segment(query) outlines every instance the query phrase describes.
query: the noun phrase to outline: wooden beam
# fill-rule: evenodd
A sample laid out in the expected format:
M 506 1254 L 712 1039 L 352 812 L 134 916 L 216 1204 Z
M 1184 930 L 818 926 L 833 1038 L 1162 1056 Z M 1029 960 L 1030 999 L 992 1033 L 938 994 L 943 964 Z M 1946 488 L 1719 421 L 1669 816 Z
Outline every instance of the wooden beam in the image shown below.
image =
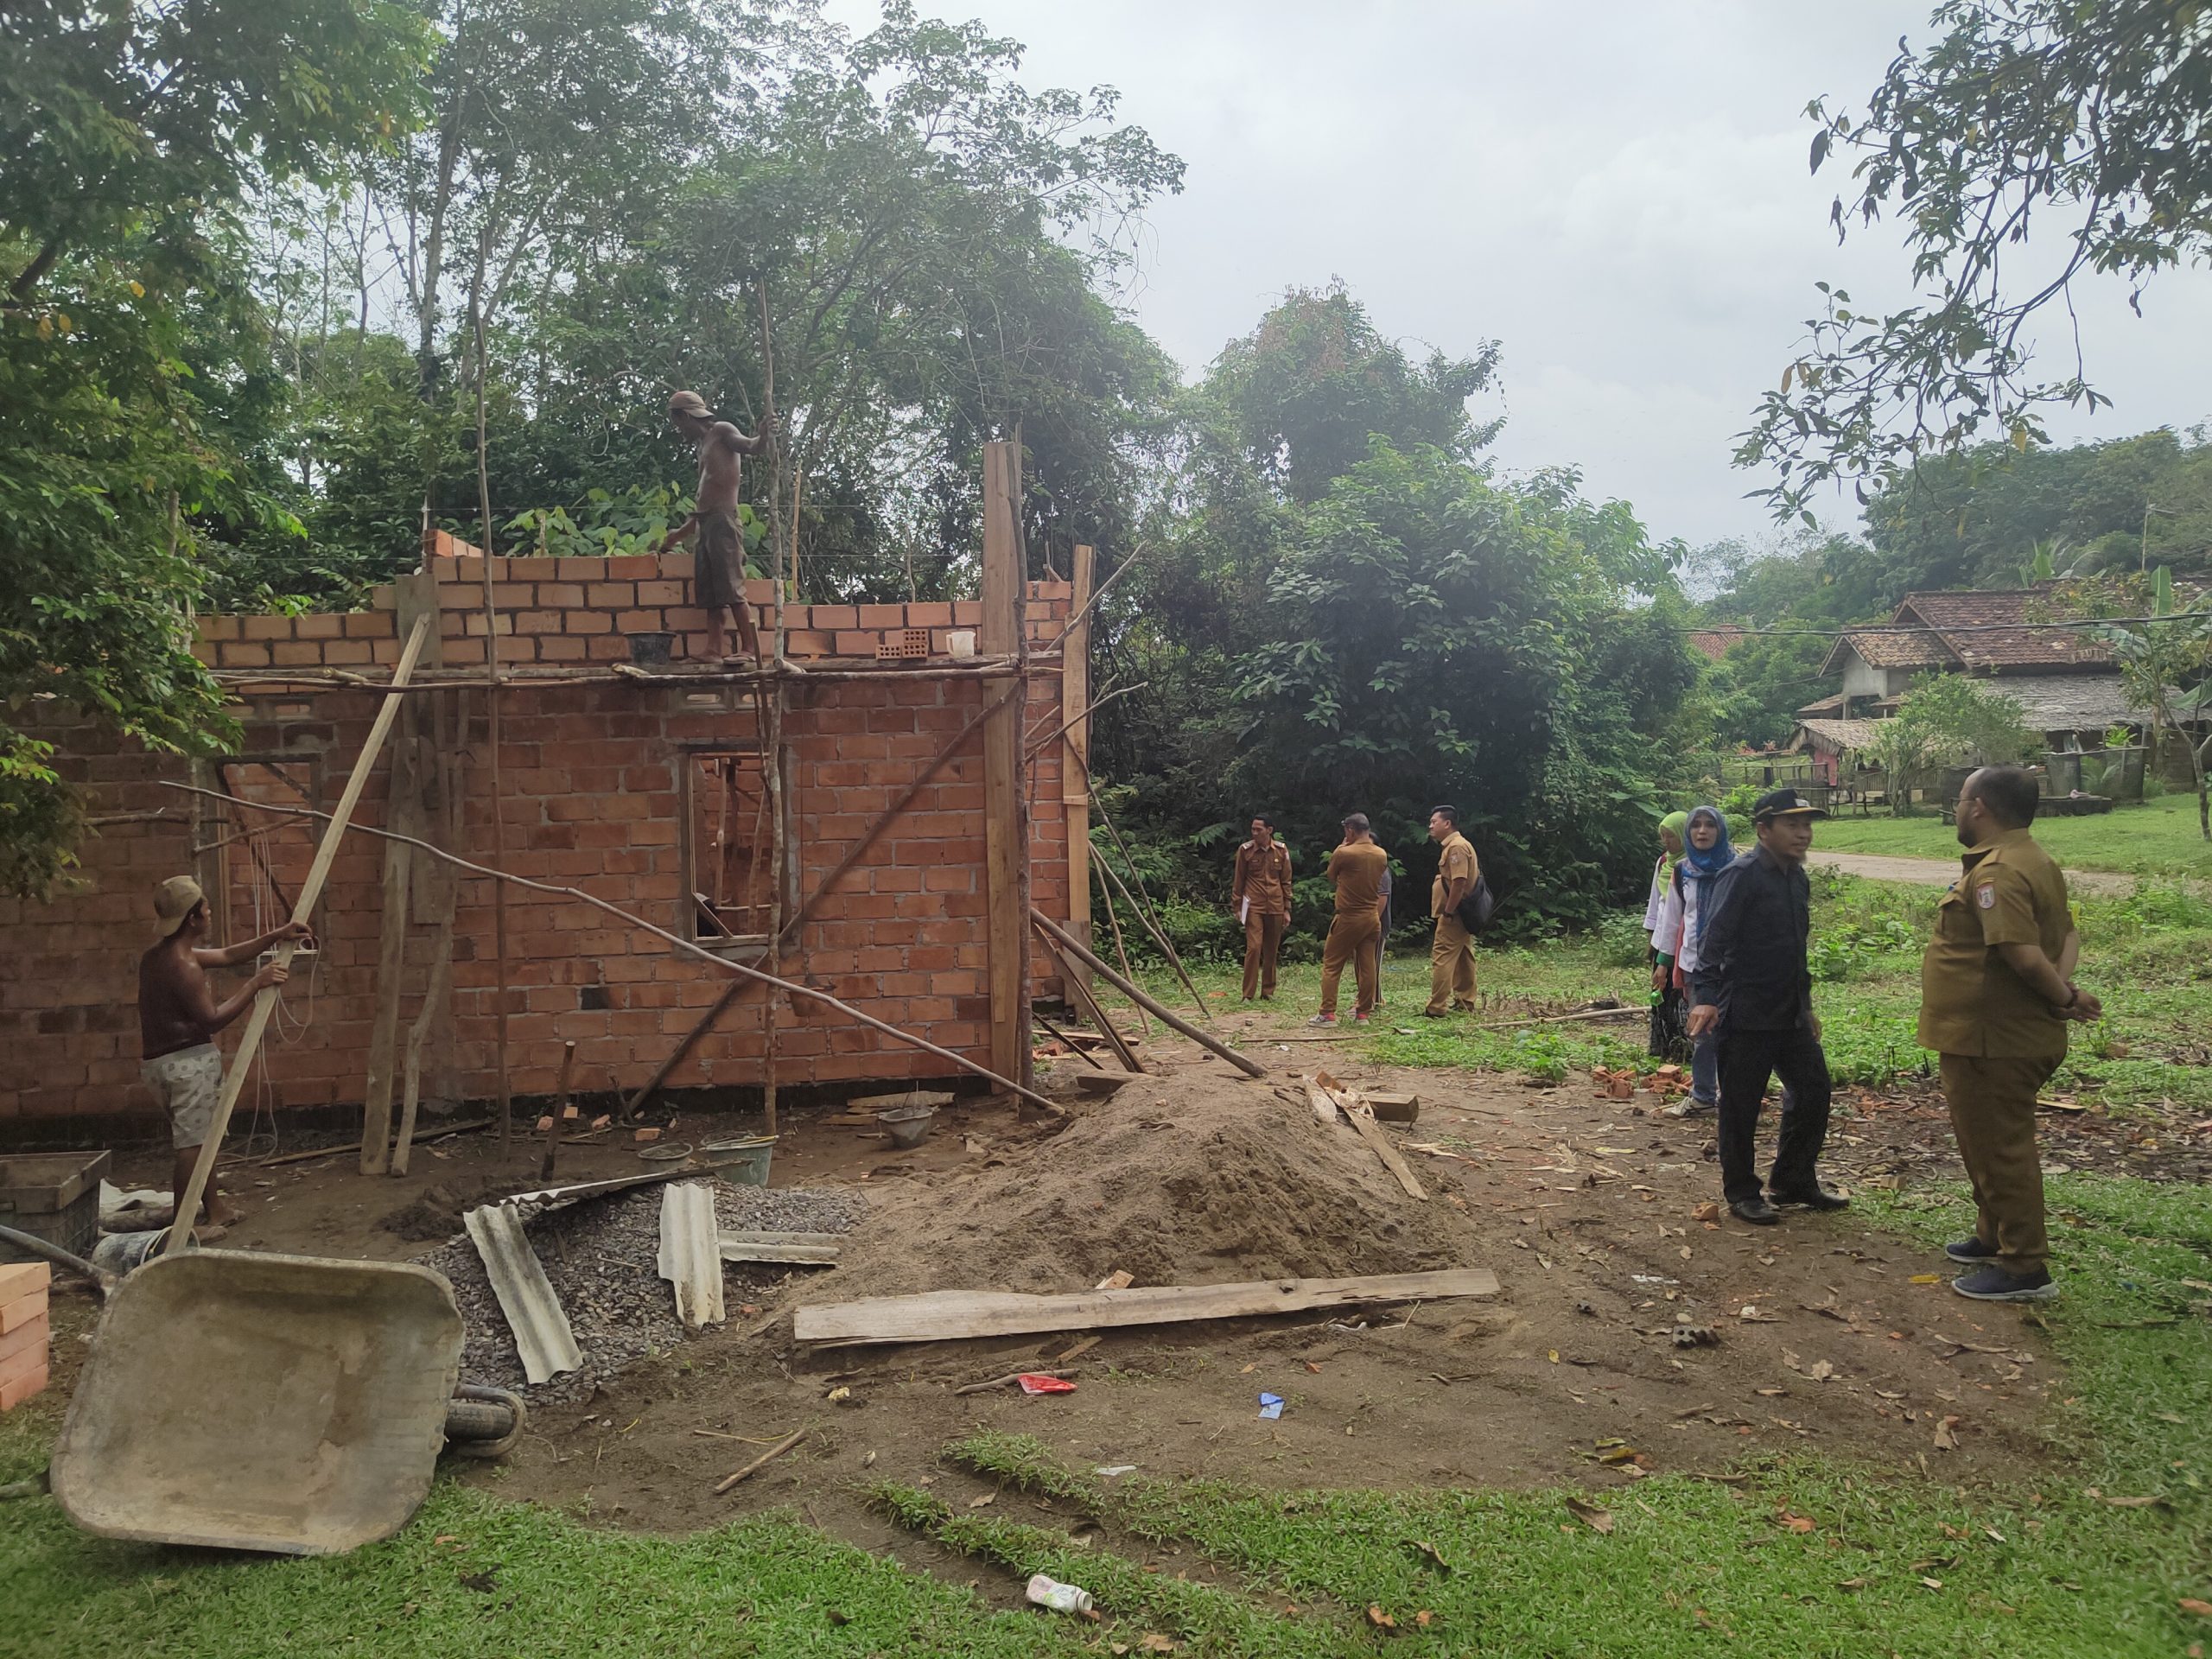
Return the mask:
M 1026 888 L 1028 855 L 1022 747 L 1026 709 L 1014 700 L 988 717 L 983 728 L 986 889 L 990 1055 L 995 1071 L 1027 1084 L 1032 1075 L 1027 1012 L 1029 988 Z M 1019 445 L 998 440 L 985 444 L 982 607 L 979 646 L 985 652 L 1020 654 L 1024 639 Z
M 1125 1039 L 1095 998 L 1087 981 L 1076 977 L 1076 970 L 1081 960 L 1071 952 L 1062 952 L 1057 941 L 1039 926 L 1038 932 L 1061 969 L 1062 980 L 1116 1054 L 1125 1070 L 1140 1074 L 1145 1071 Z
M 399 1017 L 406 964 L 405 950 L 410 914 L 414 867 L 413 849 L 403 842 L 387 842 L 383 883 L 379 953 L 365 1097 L 360 1173 L 378 1175 L 386 1172 L 395 1077 L 400 1068 Z M 426 743 L 424 732 L 431 710 L 413 701 L 406 702 L 392 746 L 386 804 L 386 823 L 401 833 L 419 834 L 427 827 L 423 782 Z
M 1014 697 L 1019 683 L 990 697 L 882 811 L 782 929 L 779 942 L 787 948 L 841 880 L 874 849 L 886 830 L 906 811 L 918 794 L 951 763 L 962 747 L 994 711 L 1005 706 Z M 626 1103 L 625 1113 L 633 1116 L 657 1094 L 694 1046 L 741 997 L 760 982 L 741 978 L 733 980 L 684 1035 L 654 1074 Z
M 1008 1336 L 1071 1330 L 1257 1316 L 1360 1304 L 1497 1295 L 1497 1276 L 1487 1269 L 1462 1268 L 1330 1279 L 1285 1280 L 1205 1286 L 1145 1287 L 1046 1295 L 952 1290 L 799 1306 L 794 1315 L 794 1337 L 800 1341 L 823 1343 L 877 1343 Z
M 273 1010 L 276 991 L 270 986 L 257 995 L 237 1050 L 232 1058 L 210 1126 L 184 1193 L 177 1196 L 175 1218 L 163 1254 L 177 1254 L 188 1244 L 232 1114 Z M 294 906 L 292 920 L 306 922 L 319 899 L 350 820 L 402 703 L 397 697 L 382 700 L 362 749 L 324 834 Z M 428 617 L 417 620 L 394 671 L 394 682 L 404 684 L 413 671 L 432 625 Z M 277 965 L 289 967 L 296 943 L 289 939 L 276 946 Z
M 1088 948 L 1096 948 L 1092 924 L 1090 864 L 1090 806 L 1088 757 L 1090 747 L 1090 608 L 1095 570 L 1095 549 L 1079 544 L 1073 550 L 1071 603 L 1071 622 L 1065 636 L 1061 689 L 1061 715 L 1066 725 L 1061 789 L 1068 861 L 1069 931 Z M 1083 978 L 1086 992 L 1090 989 L 1089 969 L 1077 963 L 1070 963 L 1066 969 Z
M 1132 980 L 1125 980 L 1077 943 L 1059 925 L 1033 909 L 1031 914 L 1037 925 L 1049 934 L 1058 945 L 1084 960 L 1090 968 L 1137 1004 L 1147 1008 L 1166 1025 L 1254 1077 L 1265 1080 L 1268 1075 L 1265 1068 L 1185 1021 L 1149 995 Z

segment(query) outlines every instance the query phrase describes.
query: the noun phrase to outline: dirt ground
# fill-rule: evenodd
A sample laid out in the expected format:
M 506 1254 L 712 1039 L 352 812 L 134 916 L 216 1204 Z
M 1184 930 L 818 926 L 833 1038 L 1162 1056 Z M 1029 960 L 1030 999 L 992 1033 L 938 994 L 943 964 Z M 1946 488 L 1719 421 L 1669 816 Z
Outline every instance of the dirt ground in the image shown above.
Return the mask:
M 1181 1041 L 1157 1038 L 1142 1052 L 1160 1071 L 1103 1100 L 1076 1094 L 1067 1058 L 1044 1074 L 1072 1122 L 1029 1125 L 993 1101 L 953 1107 L 912 1154 L 806 1115 L 778 1146 L 772 1185 L 857 1192 L 868 1206 L 836 1269 L 802 1268 L 734 1294 L 728 1325 L 639 1360 L 578 1404 L 542 1403 L 514 1456 L 467 1477 L 608 1525 L 677 1532 L 783 1503 L 859 1543 L 933 1567 L 933 1550 L 871 1516 L 855 1493 L 863 1478 L 922 1482 L 957 1502 L 985 1489 L 939 1459 L 947 1441 L 982 1427 L 1035 1433 L 1072 1464 L 1286 1486 L 1584 1484 L 1603 1490 L 1664 1471 L 1726 1475 L 1748 1457 L 1813 1447 L 1963 1483 L 2024 1472 L 2040 1449 L 2038 1425 L 2059 1370 L 2021 1310 L 1962 1303 L 1936 1275 L 1945 1266 L 1843 1216 L 1794 1214 L 1778 1229 L 1699 1221 L 1697 1207 L 1718 1196 L 1710 1119 L 1666 1117 L 1653 1097 L 1605 1099 L 1586 1076 L 1550 1090 L 1456 1071 L 1363 1071 L 1332 1044 L 1265 1043 L 1271 1082 L 1250 1081 Z M 1057 1363 L 1084 1334 L 803 1351 L 791 1339 L 796 1304 L 945 1287 L 1051 1292 L 1086 1288 L 1119 1268 L 1141 1286 L 1449 1267 L 1491 1267 L 1503 1282 L 1497 1297 L 1253 1320 L 1107 1332 L 1071 1362 L 1074 1394 L 1029 1397 L 1009 1387 L 963 1396 L 960 1385 Z M 225 1246 L 397 1260 L 426 1254 L 450 1235 L 445 1218 L 491 1194 L 538 1186 L 534 1147 L 502 1161 L 495 1137 L 480 1132 L 423 1148 L 407 1179 L 361 1178 L 350 1154 L 289 1166 L 227 1165 L 223 1184 L 250 1215 Z M 1831 1136 L 1828 1179 L 1854 1187 L 1954 1170 L 1939 1100 L 1844 1092 Z M 1419 1122 L 1389 1128 L 1431 1198 L 1413 1201 L 1350 1128 L 1316 1122 L 1301 1080 L 1319 1066 L 1354 1084 L 1416 1092 Z M 2047 1119 L 2051 1160 L 2149 1173 L 2123 1132 L 2099 1118 Z M 635 1147 L 614 1139 L 562 1152 L 564 1180 L 638 1172 Z M 725 1497 L 713 1481 L 798 1427 L 807 1440 Z M 65 1303 L 56 1380 L 65 1387 L 92 1318 L 82 1301 Z M 715 1140 L 748 1126 L 694 1117 L 673 1124 L 664 1141 Z M 1678 1321 L 1711 1328 L 1712 1345 L 1676 1346 Z M 1287 1402 L 1279 1421 L 1259 1418 L 1261 1390 Z

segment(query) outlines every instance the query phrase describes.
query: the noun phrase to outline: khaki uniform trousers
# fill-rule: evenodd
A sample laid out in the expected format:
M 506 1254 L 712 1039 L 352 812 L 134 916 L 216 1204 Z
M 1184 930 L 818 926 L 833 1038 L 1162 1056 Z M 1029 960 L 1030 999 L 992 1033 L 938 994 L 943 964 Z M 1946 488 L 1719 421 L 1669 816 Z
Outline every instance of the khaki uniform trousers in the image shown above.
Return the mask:
M 1472 1010 L 1478 988 L 1471 935 L 1456 916 L 1447 914 L 1437 917 L 1432 950 L 1432 982 L 1426 1014 L 1440 1016 L 1450 1008 Z
M 1243 999 L 1249 1001 L 1257 994 L 1271 999 L 1276 991 L 1278 953 L 1288 918 L 1276 913 L 1264 913 L 1253 906 L 1245 920 L 1245 953 L 1243 962 Z
M 1999 1251 L 1994 1264 L 2011 1274 L 2034 1274 L 2047 1268 L 2047 1243 L 2043 1176 L 2034 1131 L 2037 1094 L 2062 1063 L 2056 1058 L 1981 1058 L 1946 1053 L 1940 1055 L 1940 1078 L 1961 1154 L 1978 1207 L 1976 1236 Z
M 1322 968 L 1320 1011 L 1324 1015 L 1336 1013 L 1341 976 L 1348 962 L 1354 967 L 1357 988 L 1356 1013 L 1362 1016 L 1370 1014 L 1376 1005 L 1377 948 L 1380 942 L 1380 917 L 1372 910 L 1363 915 L 1336 914 L 1325 939 Z

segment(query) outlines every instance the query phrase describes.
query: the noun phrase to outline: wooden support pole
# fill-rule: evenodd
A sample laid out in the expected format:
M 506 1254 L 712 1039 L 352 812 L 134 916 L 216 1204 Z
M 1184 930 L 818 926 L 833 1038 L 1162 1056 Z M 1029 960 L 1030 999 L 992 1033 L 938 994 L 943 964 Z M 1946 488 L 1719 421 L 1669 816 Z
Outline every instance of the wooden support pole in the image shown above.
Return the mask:
M 1059 924 L 1033 909 L 1031 915 L 1035 923 L 1061 946 L 1080 958 L 1087 958 L 1089 966 L 1135 1002 L 1147 1008 L 1167 1026 L 1255 1078 L 1266 1079 L 1268 1075 L 1264 1067 L 1185 1021 L 1152 997 L 1132 981 L 1122 979 L 1071 937 Z
M 1102 882 L 1097 892 L 1103 903 L 1115 944 L 1116 957 L 1123 975 L 1132 980 L 1135 977 L 1126 951 L 1126 944 L 1113 903 L 1110 887 Z M 1152 1033 L 1148 1017 L 1141 1005 L 1133 1005 L 1141 1033 L 1147 1037 Z M 1103 869 L 1101 863 L 1094 865 L 1094 868 Z
M 431 960 L 422 1003 L 408 1031 L 402 1074 L 402 1103 L 399 1124 L 388 1166 L 388 1174 L 400 1178 L 408 1173 L 421 1098 L 425 1050 L 438 1041 L 441 1025 L 449 1018 L 459 882 L 452 867 L 432 860 L 417 889 L 426 893 L 435 929 Z M 466 693 L 457 693 L 450 706 L 441 702 L 434 728 L 440 738 L 429 760 L 437 778 L 435 839 L 448 846 L 461 839 L 463 829 L 462 756 L 447 747 L 457 727 L 465 725 L 465 709 L 458 708 Z
M 472 309 L 476 346 L 477 396 L 477 455 L 483 529 L 482 604 L 486 631 L 486 664 L 487 690 L 488 797 L 492 816 L 493 868 L 505 868 L 505 845 L 500 766 L 501 729 L 497 618 L 492 570 L 493 541 L 486 449 L 486 371 L 484 321 L 481 307 L 472 295 Z M 493 889 L 494 936 L 496 1100 L 499 1141 L 503 1154 L 511 1143 L 512 1120 L 508 1065 L 508 945 L 505 885 L 496 883 Z M 478 269 L 480 277 L 486 255 L 480 251 Z M 484 232 L 484 248 L 488 251 L 490 231 Z
M 1090 746 L 1090 611 L 1095 567 L 1095 549 L 1080 543 L 1073 550 L 1071 601 L 1071 620 L 1065 632 L 1061 683 L 1061 712 L 1065 723 L 1065 757 L 1061 770 L 1061 798 L 1066 830 L 1070 931 L 1089 949 L 1096 945 L 1090 911 L 1090 799 L 1087 760 Z M 1071 961 L 1063 965 L 1084 981 L 1084 991 L 1089 992 L 1088 969 Z
M 548 1128 L 544 1135 L 544 1143 L 539 1167 L 540 1181 L 550 1181 L 555 1174 L 557 1149 L 563 1134 L 565 1112 L 569 1102 L 571 1073 L 576 1046 L 572 1039 L 565 1042 L 558 1077 L 556 1097 Z
M 1039 929 L 1039 935 L 1061 969 L 1064 982 L 1111 1046 L 1126 1071 L 1141 1073 L 1145 1070 L 1119 1030 L 1096 1001 L 1088 983 L 1077 976 L 1079 958 L 1061 950 L 1052 936 Z
M 995 1070 L 1027 1082 L 1030 1071 L 1026 874 L 1028 859 L 1022 748 L 1025 710 L 1018 700 L 1001 709 L 986 721 L 983 732 L 985 769 L 984 812 L 990 1052 Z M 985 444 L 980 648 L 987 652 L 1020 654 L 1024 643 L 1019 448 L 1013 442 L 995 441 Z
M 188 1241 L 231 1116 L 273 1010 L 276 991 L 271 986 L 257 994 L 237 1050 L 231 1061 L 210 1126 L 184 1193 L 176 1195 L 175 1218 L 163 1254 L 178 1254 Z M 343 836 L 401 705 L 397 699 L 385 699 L 380 705 L 295 903 L 292 920 L 307 922 L 319 899 Z M 428 617 L 417 620 L 394 671 L 395 680 L 404 683 L 413 670 L 432 625 Z M 276 964 L 289 967 L 296 943 L 288 938 L 276 947 Z

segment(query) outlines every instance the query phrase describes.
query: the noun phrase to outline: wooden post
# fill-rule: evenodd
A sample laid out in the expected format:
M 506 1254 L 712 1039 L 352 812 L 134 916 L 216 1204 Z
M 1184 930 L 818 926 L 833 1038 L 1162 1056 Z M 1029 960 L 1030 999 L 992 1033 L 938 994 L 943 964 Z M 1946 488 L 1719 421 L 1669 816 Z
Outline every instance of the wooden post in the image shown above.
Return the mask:
M 1095 550 L 1089 545 L 1078 545 L 1073 550 L 1071 614 L 1075 619 L 1064 640 L 1060 715 L 1065 725 L 1065 757 L 1061 768 L 1061 793 L 1068 850 L 1069 931 L 1087 947 L 1096 949 L 1090 908 L 1089 772 L 1090 707 L 1089 656 L 1090 626 L 1087 612 L 1094 582 Z M 1085 992 L 1090 989 L 1089 969 L 1071 961 L 1061 964 L 1083 979 Z
M 992 1066 L 1001 1074 L 1027 1084 L 1032 1075 L 1028 1028 L 1028 956 L 1025 877 L 1028 855 L 1023 782 L 1024 698 L 1019 693 L 984 724 L 988 970 Z M 1020 655 L 1024 641 L 1020 519 L 1020 482 L 1018 445 L 1001 440 L 985 444 L 981 648 L 988 655 Z
M 540 1181 L 550 1181 L 555 1175 L 557 1150 L 565 1129 L 565 1120 L 569 1101 L 569 1084 L 576 1043 L 569 1039 L 565 1044 L 559 1073 L 556 1097 L 550 1115 L 550 1126 L 546 1133 L 539 1171 Z
M 188 1242 L 233 1109 L 273 1009 L 276 992 L 272 986 L 257 994 L 238 1048 L 232 1059 L 209 1128 L 185 1192 L 175 1197 L 175 1215 L 163 1255 L 178 1254 Z M 402 702 L 398 695 L 384 696 L 363 747 L 327 826 L 295 904 L 291 920 L 306 922 L 318 901 L 346 828 Z M 391 683 L 396 688 L 407 683 L 432 626 L 430 618 L 419 619 L 405 645 Z M 287 939 L 276 947 L 276 964 L 288 968 L 296 944 Z

